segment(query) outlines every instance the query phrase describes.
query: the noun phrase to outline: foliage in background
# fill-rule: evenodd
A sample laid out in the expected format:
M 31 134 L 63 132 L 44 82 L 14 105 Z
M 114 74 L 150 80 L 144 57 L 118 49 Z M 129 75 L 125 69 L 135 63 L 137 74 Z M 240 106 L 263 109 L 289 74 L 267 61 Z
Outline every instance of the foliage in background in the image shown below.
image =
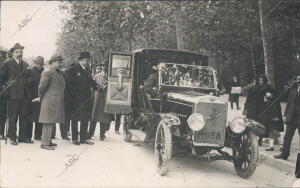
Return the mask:
M 228 1 L 214 0 L 204 0 L 202 1 L 110 1 L 105 2 L 89 1 L 78 1 L 62 2 L 60 7 L 61 11 L 68 12 L 69 16 L 65 20 L 62 32 L 59 36 L 57 43 L 58 47 L 57 52 L 65 56 L 67 65 L 75 62 L 80 51 L 87 50 L 92 53 L 94 64 L 102 63 L 107 59 L 109 50 L 120 51 L 130 51 L 141 48 L 152 48 L 177 49 L 175 15 L 179 5 L 181 11 L 184 49 L 189 51 L 198 52 L 210 55 L 210 64 L 216 68 L 221 85 L 227 86 L 234 73 L 240 77 L 242 85 L 249 84 L 255 75 L 264 74 L 264 61 L 259 14 L 259 6 L 258 1 L 244 1 L 232 0 Z M 267 25 L 271 28 L 268 32 L 273 50 L 276 86 L 280 89 L 292 75 L 295 69 L 299 64 L 297 57 L 299 57 L 299 39 L 300 3 L 296 1 L 281 1 L 270 1 L 265 13 L 268 20 Z

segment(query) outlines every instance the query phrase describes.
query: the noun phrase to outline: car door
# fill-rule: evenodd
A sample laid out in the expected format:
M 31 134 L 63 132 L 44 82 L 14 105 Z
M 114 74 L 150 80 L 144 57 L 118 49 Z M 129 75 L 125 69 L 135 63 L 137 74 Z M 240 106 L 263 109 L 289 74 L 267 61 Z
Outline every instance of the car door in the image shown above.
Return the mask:
M 107 96 L 106 101 L 105 112 L 109 113 L 122 114 L 126 114 L 132 112 L 132 106 L 131 108 L 132 100 L 133 76 L 133 53 L 115 52 L 110 52 L 109 55 L 108 83 L 107 90 Z

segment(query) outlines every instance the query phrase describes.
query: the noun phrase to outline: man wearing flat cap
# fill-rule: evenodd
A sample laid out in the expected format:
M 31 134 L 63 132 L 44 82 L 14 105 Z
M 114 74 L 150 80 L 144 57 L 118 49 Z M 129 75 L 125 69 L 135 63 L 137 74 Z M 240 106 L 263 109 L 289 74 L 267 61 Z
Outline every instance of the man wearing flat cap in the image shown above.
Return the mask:
M 40 98 L 41 106 L 40 105 L 39 123 L 43 123 L 42 129 L 41 148 L 48 150 L 54 150 L 57 144 L 51 142 L 51 134 L 52 130 L 56 123 L 65 123 L 64 97 L 65 81 L 64 76 L 60 69 L 63 59 L 61 56 L 52 56 L 49 61 L 50 67 L 46 69 L 46 70 L 42 72 L 41 79 L 38 88 L 38 94 Z
M 3 64 L 0 68 L 0 79 L 7 85 L 8 101 L 8 118 L 9 126 L 8 130 L 10 141 L 12 145 L 17 145 L 17 136 L 16 132 L 17 128 L 17 122 L 19 118 L 19 131 L 18 138 L 19 142 L 29 143 L 33 143 L 26 133 L 27 127 L 29 124 L 30 112 L 28 109 L 31 104 L 31 91 L 30 87 L 31 83 L 31 77 L 30 72 L 28 69 L 28 64 L 22 60 L 24 47 L 17 42 L 10 51 L 12 53 L 12 57 Z
M 78 63 L 71 67 L 67 74 L 67 82 L 66 86 L 69 94 L 70 99 L 73 103 L 70 110 L 70 114 L 72 133 L 72 141 L 74 145 L 87 144 L 91 145 L 95 143 L 88 140 L 87 131 L 88 127 L 88 123 L 91 118 L 92 104 L 92 95 L 91 88 L 96 89 L 96 82 L 92 78 L 90 68 L 90 52 L 80 52 L 78 59 Z M 78 142 L 78 124 L 80 120 L 80 139 Z
M 34 67 L 30 70 L 32 78 L 31 91 L 32 89 L 32 98 L 33 100 L 37 98 L 38 98 L 38 87 L 40 82 L 42 71 L 43 73 L 44 67 L 44 58 L 40 56 L 38 56 L 33 60 L 34 62 Z M 27 133 L 30 138 L 32 137 L 32 134 L 33 122 L 35 122 L 34 139 L 39 140 L 41 140 L 42 130 L 42 124 L 38 122 L 39 118 L 40 108 L 40 103 L 38 102 L 33 102 L 31 106 L 31 117 L 28 128 L 28 133 Z
M 6 136 L 4 134 L 5 130 L 5 126 L 7 115 L 7 98 L 5 94 L 3 93 L 2 92 L 4 85 L 0 78 L 0 139 L 6 139 Z M 6 50 L 0 48 L 0 67 L 3 66 L 4 62 L 7 58 L 7 51 L 4 51 Z

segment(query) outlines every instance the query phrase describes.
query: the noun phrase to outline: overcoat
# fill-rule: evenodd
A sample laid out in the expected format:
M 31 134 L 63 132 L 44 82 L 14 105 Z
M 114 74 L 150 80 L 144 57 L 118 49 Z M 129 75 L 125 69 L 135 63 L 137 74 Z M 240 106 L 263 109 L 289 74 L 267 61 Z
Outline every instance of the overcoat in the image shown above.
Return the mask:
M 65 123 L 64 97 L 65 81 L 62 72 L 51 67 L 43 71 L 38 89 L 38 91 L 41 101 L 41 108 L 40 112 L 39 121 L 41 123 Z
M 93 102 L 92 97 L 92 89 L 96 89 L 96 84 L 94 80 L 92 79 L 90 71 L 86 70 L 83 69 L 79 63 L 77 63 L 69 69 L 67 73 L 66 84 L 66 89 L 68 93 L 69 98 L 68 100 L 72 101 L 72 105 L 70 109 L 69 110 L 70 115 L 70 119 L 76 121 L 89 121 L 91 118 L 92 106 Z
M 11 58 L 6 61 L 3 64 L 0 68 L 0 79 L 2 83 L 5 83 L 10 80 L 15 80 L 15 81 L 8 90 L 8 97 L 9 99 L 18 100 L 30 100 L 32 97 L 30 85 L 31 83 L 31 75 L 28 66 L 28 64 L 22 60 L 21 61 L 19 65 L 14 58 Z
M 296 103 L 298 95 L 298 87 L 295 88 L 291 90 L 290 90 L 288 99 L 286 108 L 284 114 L 284 115 L 286 118 L 286 124 L 289 125 L 293 123 L 292 121 L 293 121 L 295 117 L 293 116 L 295 115 L 294 112 L 295 112 L 297 103 Z
M 107 94 L 107 88 L 104 87 L 105 85 L 106 78 L 105 73 L 101 72 L 94 76 L 94 80 L 96 80 L 99 85 L 105 89 L 97 90 L 95 91 L 94 100 L 94 102 L 92 114 L 92 121 L 94 122 L 98 122 L 106 124 L 108 124 L 112 121 L 113 117 L 113 114 L 107 113 L 105 111 L 106 98 Z
M 263 105 L 265 109 L 265 111 L 262 117 L 262 121 L 268 130 L 277 130 L 278 132 L 282 132 L 284 129 L 280 103 L 278 101 L 274 101 L 277 99 L 273 97 L 273 99 L 263 103 Z
M 42 71 L 43 73 L 43 69 L 41 70 L 35 67 L 34 68 L 30 70 L 32 79 L 31 86 L 32 95 L 32 99 L 34 99 L 38 97 L 38 87 L 40 82 Z M 34 122 L 38 122 L 39 118 L 40 108 L 40 103 L 38 102 L 32 102 L 34 103 L 30 106 L 32 107 L 31 112 L 31 120 Z

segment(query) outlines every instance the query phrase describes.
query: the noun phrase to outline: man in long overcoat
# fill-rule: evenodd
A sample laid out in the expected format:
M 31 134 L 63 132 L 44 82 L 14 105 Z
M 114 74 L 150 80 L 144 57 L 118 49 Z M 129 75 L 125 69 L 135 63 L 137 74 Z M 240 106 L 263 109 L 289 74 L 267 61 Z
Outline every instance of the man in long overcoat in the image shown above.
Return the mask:
M 54 150 L 54 148 L 57 144 L 51 143 L 51 134 L 52 130 L 56 123 L 65 123 L 64 96 L 65 82 L 63 74 L 60 69 L 63 58 L 60 56 L 52 56 L 49 62 L 50 67 L 42 72 L 41 78 L 38 89 L 39 97 L 40 97 L 41 107 L 39 119 L 39 123 L 43 123 L 42 133 L 41 148 L 49 150 Z
M 3 92 L 2 94 L 3 87 L 6 85 L 0 80 L 0 139 L 6 139 L 6 136 L 4 134 L 5 130 L 5 126 L 7 115 L 7 97 Z M 7 59 L 7 52 L 5 50 L 1 49 L 0 52 L 0 67 L 3 66 L 4 61 Z
M 284 115 L 284 120 L 286 124 L 286 129 L 283 144 L 283 148 L 281 153 L 277 155 L 273 156 L 276 157 L 274 158 L 287 160 L 290 154 L 290 148 L 293 137 L 296 130 L 297 128 L 299 136 L 300 134 L 300 75 L 298 75 L 297 78 L 297 85 L 294 89 L 290 90 L 287 104 Z
M 95 143 L 88 140 L 87 130 L 88 128 L 88 123 L 91 118 L 92 104 L 92 93 L 91 89 L 96 89 L 96 82 L 92 79 L 91 72 L 89 68 L 90 62 L 90 56 L 89 52 L 81 52 L 78 58 L 78 63 L 71 67 L 67 74 L 67 89 L 70 96 L 69 96 L 72 103 L 71 116 L 70 114 L 72 133 L 72 141 L 74 145 L 87 144 L 91 145 Z M 80 120 L 80 141 L 78 141 L 78 123 Z
M 30 72 L 28 68 L 28 64 L 22 60 L 24 47 L 17 42 L 11 50 L 12 58 L 5 62 L 0 68 L 0 78 L 2 82 L 7 83 L 8 87 L 8 111 L 9 129 L 8 129 L 10 141 L 12 145 L 17 145 L 16 137 L 17 138 L 16 132 L 17 128 L 17 122 L 19 118 L 19 133 L 18 138 L 19 142 L 32 143 L 34 142 L 27 136 L 26 131 L 29 124 L 28 122 L 30 119 L 30 111 L 27 109 L 30 108 L 31 102 L 31 91 L 30 87 L 31 83 L 31 77 Z

